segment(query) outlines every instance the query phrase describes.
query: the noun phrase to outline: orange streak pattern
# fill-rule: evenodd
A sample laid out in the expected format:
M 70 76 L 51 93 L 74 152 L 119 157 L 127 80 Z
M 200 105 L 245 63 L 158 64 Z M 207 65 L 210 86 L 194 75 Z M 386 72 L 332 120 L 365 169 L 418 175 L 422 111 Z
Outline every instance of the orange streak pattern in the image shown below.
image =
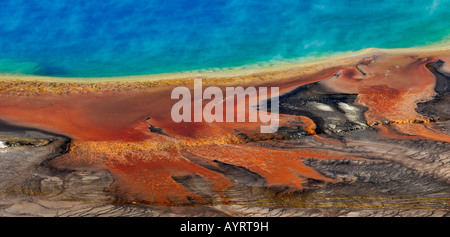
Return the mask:
M 260 123 L 175 123 L 170 118 L 170 110 L 175 101 L 170 100 L 170 92 L 176 83 L 162 88 L 139 84 L 139 88 L 131 89 L 122 83 L 119 88 L 105 84 L 97 86 L 90 84 L 86 94 L 81 93 L 84 88 L 78 89 L 68 84 L 49 84 L 41 88 L 37 85 L 21 82 L 9 87 L 6 81 L 0 84 L 2 96 L 0 103 L 0 118 L 14 124 L 35 127 L 66 135 L 74 139 L 68 153 L 52 161 L 55 166 L 96 166 L 109 169 L 116 179 L 112 189 L 122 201 L 143 202 L 162 204 L 186 203 L 198 203 L 204 201 L 201 197 L 184 189 L 174 178 L 192 174 L 198 175 L 211 182 L 211 189 L 219 194 L 232 184 L 225 176 L 190 161 L 179 152 L 186 152 L 214 165 L 214 160 L 243 167 L 264 177 L 268 186 L 287 186 L 289 191 L 303 190 L 309 178 L 326 183 L 341 181 L 330 179 L 302 163 L 303 158 L 325 159 L 358 159 L 351 156 L 314 149 L 280 150 L 248 145 L 236 135 L 236 131 L 245 133 L 255 140 L 278 139 L 275 135 L 258 134 Z M 423 120 L 427 119 L 416 112 L 417 103 L 432 98 L 435 79 L 424 65 L 437 58 L 420 59 L 403 56 L 382 56 L 364 63 L 363 67 L 353 66 L 323 70 L 319 73 L 302 77 L 293 76 L 266 81 L 246 82 L 253 86 L 280 86 L 280 93 L 286 93 L 304 84 L 319 81 L 320 89 L 332 93 L 358 93 L 357 102 L 367 107 L 365 118 L 369 123 L 388 121 Z M 407 138 L 406 135 L 449 142 L 450 137 L 437 130 L 432 124 L 398 123 L 386 128 L 381 126 L 380 134 L 394 139 Z M 316 125 L 310 118 L 303 116 L 280 115 L 280 126 L 299 126 L 308 133 L 315 136 L 315 141 L 343 145 L 335 140 L 321 137 L 315 133 Z M 161 129 L 169 136 L 149 132 L 147 122 Z M 65 87 L 74 89 L 64 94 Z
M 210 146 L 189 147 L 186 150 L 191 153 L 209 160 L 217 160 L 222 162 L 244 167 L 266 178 L 269 186 L 287 185 L 291 190 L 301 190 L 307 178 L 319 180 L 326 182 L 333 182 L 335 181 L 324 176 L 313 169 L 303 164 L 301 158 L 332 159 L 355 159 L 355 157 L 334 154 L 332 155 L 327 152 L 316 150 L 303 149 L 301 150 L 277 150 L 259 147 L 240 145 L 212 145 Z
M 328 178 L 302 163 L 302 158 L 329 159 L 358 159 L 351 156 L 341 155 L 320 150 L 309 149 L 293 150 L 279 150 L 241 144 L 233 144 L 238 142 L 234 140 L 222 140 L 232 144 L 222 143 L 210 144 L 193 144 L 182 147 L 175 147 L 171 146 L 163 147 L 146 146 L 141 143 L 132 144 L 127 143 L 117 146 L 117 142 L 76 142 L 71 148 L 71 152 L 53 161 L 54 165 L 61 167 L 94 166 L 108 168 L 117 180 L 111 190 L 115 190 L 120 200 L 136 202 L 163 204 L 177 204 L 200 203 L 204 201 L 201 197 L 187 191 L 171 177 L 196 174 L 212 182 L 212 191 L 219 193 L 231 185 L 230 181 L 220 173 L 214 172 L 189 161 L 180 154 L 180 150 L 197 156 L 214 165 L 212 161 L 216 160 L 226 163 L 244 167 L 266 178 L 268 187 L 275 186 L 287 187 L 289 192 L 303 189 L 303 185 L 308 178 L 328 182 L 336 182 L 340 181 Z
M 193 163 L 188 161 L 180 155 L 178 150 L 169 150 L 167 151 L 155 151 L 148 153 L 143 152 L 136 156 L 125 156 L 126 161 L 112 161 L 105 165 L 112 173 L 116 179 L 114 186 L 120 191 L 120 198 L 125 201 L 147 202 L 159 204 L 185 204 L 194 202 L 198 203 L 202 201 L 201 197 L 187 191 L 172 178 L 175 176 L 180 176 L 192 174 L 196 174 L 211 181 L 214 185 L 211 191 L 220 192 L 232 183 L 220 174 L 211 171 Z M 144 160 L 138 156 L 145 156 Z

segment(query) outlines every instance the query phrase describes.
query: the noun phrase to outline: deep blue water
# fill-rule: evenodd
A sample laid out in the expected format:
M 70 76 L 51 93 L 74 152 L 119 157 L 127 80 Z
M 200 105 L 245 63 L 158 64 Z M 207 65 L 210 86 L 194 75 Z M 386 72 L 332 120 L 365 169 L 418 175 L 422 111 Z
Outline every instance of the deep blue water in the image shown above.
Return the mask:
M 103 0 L 0 0 L 0 72 L 72 77 L 83 76 L 116 76 L 176 72 L 212 68 L 221 68 L 263 63 L 306 57 L 316 57 L 332 53 L 358 50 L 370 47 L 391 48 L 421 46 L 448 40 L 450 33 L 450 0 L 385 0 L 291 0 L 266 1 L 259 0 Z

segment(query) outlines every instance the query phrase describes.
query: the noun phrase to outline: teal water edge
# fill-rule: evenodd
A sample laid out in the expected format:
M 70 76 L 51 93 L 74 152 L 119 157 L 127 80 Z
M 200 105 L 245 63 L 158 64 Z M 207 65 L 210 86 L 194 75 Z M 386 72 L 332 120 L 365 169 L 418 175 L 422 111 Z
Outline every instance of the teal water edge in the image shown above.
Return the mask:
M 111 0 L 102 1 L 82 0 L 2 0 L 0 6 L 0 72 L 50 76 L 77 77 L 103 77 L 168 73 L 206 69 L 212 70 L 249 65 L 260 65 L 275 64 L 283 61 L 308 59 L 341 52 L 354 51 L 370 47 L 385 48 L 400 48 L 430 45 L 448 40 L 450 33 L 450 0 L 403 0 L 399 1 L 385 0 L 285 0 L 279 1 L 243 0 Z

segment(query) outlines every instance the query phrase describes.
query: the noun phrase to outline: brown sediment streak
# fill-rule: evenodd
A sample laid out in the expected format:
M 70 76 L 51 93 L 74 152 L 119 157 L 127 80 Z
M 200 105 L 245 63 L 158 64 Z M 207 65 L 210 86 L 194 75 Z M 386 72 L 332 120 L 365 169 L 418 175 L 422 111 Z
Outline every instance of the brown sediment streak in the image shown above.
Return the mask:
M 71 152 L 53 161 L 54 166 L 96 166 L 108 168 L 114 175 L 116 179 L 114 186 L 119 192 L 120 199 L 138 202 L 147 202 L 164 204 L 179 203 L 186 203 L 190 201 L 201 202 L 202 198 L 183 189 L 172 177 L 192 174 L 196 174 L 211 181 L 215 190 L 220 193 L 232 183 L 222 175 L 202 167 L 189 161 L 180 155 L 180 150 L 194 155 L 212 164 L 216 160 L 221 162 L 243 167 L 264 177 L 267 181 L 267 186 L 287 186 L 290 191 L 301 190 L 309 178 L 326 182 L 335 182 L 340 181 L 328 178 L 302 163 L 301 159 L 305 158 L 326 159 L 357 159 L 350 156 L 342 155 L 338 153 L 312 149 L 290 150 L 279 150 L 242 144 L 238 144 L 239 140 L 230 138 L 214 143 L 208 140 L 209 144 L 184 144 L 162 147 L 157 144 L 144 144 L 136 142 L 132 144 L 124 142 L 120 145 L 108 142 L 75 142 L 71 148 Z
M 111 171 L 115 178 L 115 183 L 110 189 L 117 196 L 120 201 L 129 202 L 139 202 L 161 204 L 187 204 L 193 202 L 198 203 L 204 201 L 201 197 L 186 190 L 179 184 L 175 181 L 173 177 L 195 174 L 211 181 L 212 185 L 211 190 L 219 193 L 232 183 L 222 175 L 207 169 L 189 161 L 182 156 L 179 151 L 181 147 L 196 145 L 191 143 L 180 144 L 171 146 L 162 146 L 158 143 L 138 142 L 128 142 L 94 141 L 88 142 L 80 141 L 76 141 L 71 145 L 70 152 L 52 161 L 53 165 L 60 167 L 95 166 L 105 168 Z
M 187 151 L 198 156 L 211 160 L 217 160 L 222 162 L 244 167 L 266 178 L 269 186 L 287 185 L 293 190 L 301 190 L 307 178 L 319 180 L 326 182 L 334 182 L 335 180 L 326 177 L 301 162 L 301 158 L 332 159 L 354 159 L 355 157 L 333 154 L 332 155 L 324 151 L 304 149 L 300 150 L 277 150 L 260 147 L 247 146 L 241 145 L 212 145 L 208 146 L 202 146 L 185 148 Z
M 385 126 L 379 126 L 378 128 L 377 126 L 378 132 L 378 134 L 385 137 L 388 137 L 396 139 L 421 139 L 421 137 L 414 136 L 408 135 L 404 135 L 397 133 L 391 129 Z
M 394 129 L 403 133 L 413 135 L 427 139 L 431 139 L 433 140 L 446 142 L 450 142 L 450 136 L 444 134 L 440 131 L 432 124 L 400 124 L 396 125 L 393 125 Z
M 378 130 L 380 135 L 391 138 L 398 139 L 406 139 L 410 140 L 415 139 L 431 139 L 437 141 L 450 142 L 450 137 L 445 134 L 443 134 L 435 127 L 431 124 L 421 124 L 410 122 L 411 123 L 404 122 L 406 123 L 398 123 L 390 125 L 392 129 L 388 127 L 384 126 L 376 126 Z
M 118 194 L 121 200 L 126 201 L 148 202 L 161 204 L 178 203 L 189 203 L 193 201 L 197 203 L 202 201 L 202 197 L 187 191 L 179 184 L 175 181 L 173 177 L 195 174 L 209 180 L 213 183 L 212 191 L 220 192 L 232 183 L 220 174 L 209 170 L 191 162 L 182 157 L 178 150 L 169 150 L 165 151 L 153 151 L 151 154 L 147 153 L 122 157 L 126 160 L 114 160 L 105 165 L 112 173 L 116 180 L 112 189 L 116 188 L 119 192 Z
M 115 191 L 120 200 L 127 201 L 164 204 L 184 204 L 192 202 L 199 203 L 204 201 L 201 197 L 187 191 L 175 181 L 172 177 L 196 174 L 211 181 L 214 190 L 219 193 L 231 185 L 230 181 L 222 175 L 191 162 L 180 155 L 180 149 L 203 159 L 211 164 L 215 160 L 234 165 L 243 167 L 266 178 L 268 186 L 287 186 L 290 191 L 301 190 L 307 179 L 313 179 L 325 182 L 335 182 L 340 181 L 328 178 L 302 163 L 301 158 L 330 159 L 357 159 L 353 157 L 321 150 L 307 149 L 286 151 L 246 145 L 240 140 L 231 136 L 227 138 L 206 139 L 202 142 L 196 140 L 177 141 L 169 145 L 151 142 L 141 142 L 75 141 L 71 146 L 69 153 L 52 161 L 54 165 L 61 167 L 94 166 L 107 168 L 112 172 L 116 180 L 111 190 Z

